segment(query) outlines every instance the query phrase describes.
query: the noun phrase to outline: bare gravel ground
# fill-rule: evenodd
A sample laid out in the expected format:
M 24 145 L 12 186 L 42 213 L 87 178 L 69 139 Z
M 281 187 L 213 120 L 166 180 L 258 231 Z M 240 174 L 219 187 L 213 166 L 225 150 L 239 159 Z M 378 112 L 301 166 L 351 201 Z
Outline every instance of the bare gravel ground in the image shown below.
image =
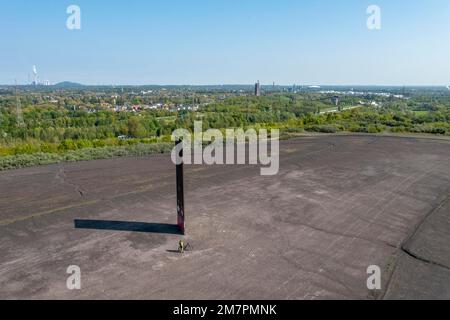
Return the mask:
M 104 160 L 37 167 L 0 173 L 0 298 L 5 299 L 369 299 L 450 299 L 450 141 L 425 139 L 366 136 L 303 137 L 281 143 L 280 173 L 275 176 L 260 176 L 258 166 L 188 166 L 185 170 L 187 229 L 186 239 L 195 249 L 182 255 L 175 252 L 180 237 L 171 226 L 176 222 L 175 171 L 169 156 Z M 379 265 L 382 270 L 382 291 L 369 291 L 366 285 L 368 265 Z M 66 268 L 77 264 L 81 269 L 82 290 L 68 290 Z

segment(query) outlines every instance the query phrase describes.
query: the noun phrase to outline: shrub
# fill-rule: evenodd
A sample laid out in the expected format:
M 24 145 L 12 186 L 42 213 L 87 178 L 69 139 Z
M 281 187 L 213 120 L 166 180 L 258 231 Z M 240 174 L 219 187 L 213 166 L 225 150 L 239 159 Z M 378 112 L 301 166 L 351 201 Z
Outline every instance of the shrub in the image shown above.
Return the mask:
M 70 150 L 64 154 L 52 153 L 46 153 L 40 152 L 32 154 L 23 154 L 0 157 L 0 171 L 4 170 L 57 163 L 65 161 L 70 162 L 112 158 L 117 157 L 140 157 L 155 154 L 170 153 L 173 147 L 173 143 L 164 143 L 144 144 L 140 143 L 127 146 L 95 148 L 89 148 L 74 150 Z
M 61 151 L 76 150 L 77 148 L 77 146 L 75 142 L 71 139 L 64 139 L 60 144 L 58 148 Z
M 339 130 L 334 126 L 330 125 L 313 125 L 306 127 L 307 132 L 308 131 L 325 133 L 335 133 Z
M 57 153 L 58 149 L 58 146 L 56 144 L 44 143 L 42 143 L 40 148 L 42 153 Z

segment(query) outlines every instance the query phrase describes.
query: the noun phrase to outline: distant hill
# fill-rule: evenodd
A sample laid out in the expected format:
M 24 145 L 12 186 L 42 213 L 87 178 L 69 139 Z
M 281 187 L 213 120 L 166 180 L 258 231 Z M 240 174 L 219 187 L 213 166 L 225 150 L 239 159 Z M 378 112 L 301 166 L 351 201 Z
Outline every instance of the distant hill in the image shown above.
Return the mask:
M 77 83 L 66 81 L 62 82 L 61 82 L 54 85 L 54 87 L 59 88 L 79 88 L 84 87 L 84 85 Z

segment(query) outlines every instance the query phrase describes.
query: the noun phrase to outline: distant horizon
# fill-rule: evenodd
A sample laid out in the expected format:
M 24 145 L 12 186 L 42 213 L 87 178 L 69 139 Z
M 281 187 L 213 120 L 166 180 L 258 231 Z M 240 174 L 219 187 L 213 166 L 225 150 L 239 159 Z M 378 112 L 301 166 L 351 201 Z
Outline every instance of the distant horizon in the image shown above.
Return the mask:
M 74 81 L 66 80 L 46 85 L 39 83 L 37 86 L 33 84 L 21 83 L 0 84 L 0 86 L 5 86 L 12 87 L 16 86 L 41 87 L 50 87 L 65 83 L 89 87 L 94 87 L 98 86 L 103 87 L 146 87 L 150 86 L 161 87 L 209 87 L 232 86 L 254 86 L 256 82 L 252 83 L 226 83 L 220 84 L 216 83 L 184 84 L 153 83 L 133 84 L 122 83 L 116 84 L 101 84 L 85 83 Z M 361 87 L 396 87 L 400 88 L 415 87 L 427 87 L 432 88 L 434 87 L 439 88 L 441 87 L 449 89 L 450 86 L 446 84 L 406 84 L 402 85 L 396 84 L 311 84 L 307 83 L 279 84 L 275 83 L 275 87 L 294 87 L 292 86 L 314 89 L 314 87 L 352 87 L 356 88 Z M 261 83 L 261 87 L 273 87 L 273 83 Z

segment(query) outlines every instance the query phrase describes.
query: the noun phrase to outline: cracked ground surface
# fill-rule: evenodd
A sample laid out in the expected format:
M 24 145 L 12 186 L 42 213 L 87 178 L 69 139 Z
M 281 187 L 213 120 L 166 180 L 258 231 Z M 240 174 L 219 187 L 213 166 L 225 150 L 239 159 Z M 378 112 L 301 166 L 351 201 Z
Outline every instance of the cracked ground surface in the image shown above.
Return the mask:
M 175 223 L 175 171 L 169 156 L 104 160 L 38 167 L 0 173 L 0 299 L 120 299 L 376 299 L 450 299 L 450 143 L 445 141 L 405 138 L 361 136 L 321 136 L 281 142 L 280 171 L 277 176 L 260 176 L 259 168 L 254 166 L 185 166 L 187 240 L 195 249 L 182 255 L 174 253 L 180 236 L 165 228 L 154 229 L 150 224 L 159 223 L 163 226 Z M 382 291 L 368 291 L 366 268 L 376 264 L 382 268 Z M 66 268 L 77 264 L 81 269 L 82 290 L 69 291 L 66 287 Z

